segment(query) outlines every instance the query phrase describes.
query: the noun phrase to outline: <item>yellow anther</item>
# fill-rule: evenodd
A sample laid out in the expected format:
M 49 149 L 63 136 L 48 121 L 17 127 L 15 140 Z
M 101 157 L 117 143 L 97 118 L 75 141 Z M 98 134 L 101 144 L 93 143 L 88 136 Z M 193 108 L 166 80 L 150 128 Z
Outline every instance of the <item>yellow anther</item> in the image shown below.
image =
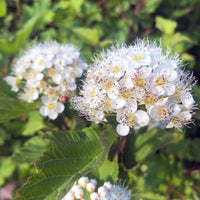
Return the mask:
M 51 110 L 52 110 L 56 107 L 55 106 L 53 103 L 49 103 L 48 105 L 48 109 Z

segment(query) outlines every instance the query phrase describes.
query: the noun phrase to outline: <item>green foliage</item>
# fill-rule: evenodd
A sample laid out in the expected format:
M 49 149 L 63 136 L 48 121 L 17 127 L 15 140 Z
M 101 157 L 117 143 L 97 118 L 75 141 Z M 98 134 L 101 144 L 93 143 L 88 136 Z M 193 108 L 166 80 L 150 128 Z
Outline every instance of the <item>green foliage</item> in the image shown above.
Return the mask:
M 163 18 L 164 17 L 157 16 L 156 19 L 156 26 L 159 30 L 168 35 L 169 35 L 173 34 L 175 29 L 177 26 L 177 22 L 167 19 Z
M 21 200 L 34 198 L 35 199 L 55 199 L 60 195 L 59 199 L 66 194 L 61 191 L 67 186 L 67 190 L 68 192 L 76 179 L 97 168 L 102 164 L 107 154 L 110 147 L 116 138 L 117 134 L 113 132 L 111 127 L 109 127 L 103 131 L 95 125 L 85 129 L 82 133 L 77 133 L 73 131 L 69 132 L 58 132 L 48 133 L 45 137 L 45 139 L 49 139 L 52 143 L 52 145 L 48 152 L 47 152 L 41 157 L 39 162 L 37 163 L 38 173 L 29 179 L 29 181 L 18 191 L 18 195 L 17 199 Z
M 11 175 L 13 173 L 15 169 L 15 165 L 12 164 L 10 158 L 2 157 L 0 157 L 0 186 L 1 186 L 5 183 L 5 179 Z
M 35 17 L 31 19 L 24 25 L 24 27 L 15 34 L 14 37 L 10 38 L 0 38 L 0 53 L 2 53 L 8 55 L 8 56 L 15 55 L 24 43 L 29 36 L 30 36 L 31 32 L 32 31 L 35 24 L 37 18 Z
M 6 15 L 7 9 L 7 5 L 5 0 L 0 0 L 0 17 L 2 17 Z
M 136 165 L 150 155 L 160 148 L 164 148 L 167 144 L 171 143 L 177 137 L 176 134 L 165 131 L 160 132 L 162 131 L 155 129 L 151 129 L 151 130 L 143 132 L 139 131 L 134 131 L 132 134 L 128 136 L 127 141 L 127 145 L 124 150 L 123 157 L 123 161 L 126 168 L 129 169 Z
M 198 80 L 200 71 L 200 34 L 200 13 L 199 9 L 200 5 L 198 0 L 167 1 L 161 0 L 132 1 L 126 0 L 103 1 L 83 0 L 59 0 L 12 1 L 0 0 L 0 122 L 0 183 L 2 187 L 12 181 L 20 182 L 37 171 L 32 163 L 37 162 L 38 173 L 30 179 L 18 193 L 18 199 L 61 199 L 70 188 L 74 181 L 87 173 L 89 177 L 104 181 L 108 180 L 114 181 L 120 178 L 127 181 L 131 190 L 140 194 L 140 198 L 146 200 L 179 199 L 200 200 L 200 180 L 199 169 L 200 164 L 199 147 L 200 143 L 199 126 L 200 115 L 199 106 L 196 105 L 194 125 L 180 133 L 152 129 L 147 131 L 146 129 L 136 130 L 126 138 L 115 140 L 117 136 L 114 126 L 115 120 L 108 118 L 109 123 L 113 125 L 113 129 L 110 125 L 103 133 L 100 127 L 93 125 L 87 129 L 83 129 L 91 125 L 69 108 L 69 104 L 65 104 L 66 108 L 64 114 L 54 121 L 48 121 L 41 117 L 35 104 L 27 104 L 19 100 L 15 94 L 10 91 L 10 87 L 2 79 L 11 71 L 13 59 L 17 57 L 30 46 L 37 42 L 56 40 L 61 43 L 69 42 L 77 45 L 88 63 L 92 62 L 90 57 L 102 50 L 110 47 L 112 43 L 125 43 L 129 44 L 137 38 L 147 37 L 151 40 L 162 41 L 164 48 L 172 47 L 172 53 L 178 52 L 186 70 L 192 70 Z M 196 104 L 200 103 L 199 79 L 198 84 L 194 88 L 194 96 Z M 52 145 L 49 149 L 50 142 L 42 139 L 42 134 L 50 131 L 44 138 L 51 141 Z M 20 183 L 16 188 L 20 187 Z
M 24 146 L 19 149 L 16 150 L 12 157 L 12 161 L 18 163 L 24 163 L 24 162 L 32 164 L 33 163 L 41 157 L 43 152 L 47 151 L 49 146 L 49 141 L 45 140 L 44 139 L 43 141 L 41 136 L 35 136 L 31 138 L 24 144 Z
M 72 29 L 72 30 L 77 37 L 78 37 L 84 42 L 90 45 L 92 45 L 92 46 L 97 44 L 99 40 L 99 37 L 97 31 L 95 29 L 83 28 L 76 28 Z
M 26 136 L 31 135 L 32 135 L 37 131 L 45 127 L 45 125 L 42 119 L 42 116 L 37 112 L 39 111 L 34 111 L 29 113 L 28 112 L 29 117 L 29 121 L 26 124 L 22 133 L 22 135 Z
M 104 182 L 109 181 L 113 182 L 112 183 L 118 180 L 118 175 L 119 169 L 118 164 L 116 160 L 112 161 L 111 161 L 107 159 L 103 162 L 103 163 L 99 168 L 99 169 L 93 171 L 92 173 L 92 177 L 96 177 L 98 181 L 99 180 L 100 180 Z

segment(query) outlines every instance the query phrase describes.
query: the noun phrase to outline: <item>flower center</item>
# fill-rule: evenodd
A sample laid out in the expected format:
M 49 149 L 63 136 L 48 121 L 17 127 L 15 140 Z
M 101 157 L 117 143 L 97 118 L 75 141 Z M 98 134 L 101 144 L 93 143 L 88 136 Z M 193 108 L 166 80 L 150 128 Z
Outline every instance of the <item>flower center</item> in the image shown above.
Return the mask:
M 167 107 L 163 106 L 159 108 L 157 112 L 157 115 L 158 117 L 161 121 L 165 120 L 169 118 L 169 113 Z
M 55 76 L 57 72 L 57 70 L 52 68 L 49 70 L 49 76 Z
M 76 78 L 76 73 L 74 71 L 70 71 L 69 76 L 72 78 Z
M 145 80 L 142 78 L 138 78 L 136 82 L 136 86 L 143 86 L 145 84 Z
M 16 77 L 14 82 L 16 86 L 20 84 L 21 80 L 20 82 L 20 79 L 17 78 Z
M 117 66 L 115 66 L 112 70 L 113 73 L 116 73 L 120 71 L 120 68 Z
M 107 81 L 105 84 L 105 89 L 109 89 L 113 87 L 114 85 L 111 81 Z
M 143 60 L 142 59 L 142 55 L 136 55 L 138 54 L 134 55 L 133 59 L 138 62 L 139 61 Z
M 44 66 L 45 62 L 44 60 L 40 60 L 38 64 L 42 66 L 43 64 Z
M 156 80 L 155 82 L 157 86 L 164 85 L 166 84 L 166 80 L 165 80 L 164 76 L 159 76 Z
M 50 110 L 54 110 L 55 106 L 53 103 L 49 103 L 48 106 L 49 111 Z

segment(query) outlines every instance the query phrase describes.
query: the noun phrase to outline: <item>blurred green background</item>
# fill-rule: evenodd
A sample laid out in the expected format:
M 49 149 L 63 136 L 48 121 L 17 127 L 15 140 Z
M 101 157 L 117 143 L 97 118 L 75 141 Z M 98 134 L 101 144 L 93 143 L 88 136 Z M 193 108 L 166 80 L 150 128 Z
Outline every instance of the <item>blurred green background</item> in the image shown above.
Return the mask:
M 5 83 L 2 78 L 10 72 L 13 59 L 22 53 L 33 44 L 37 42 L 56 40 L 61 43 L 69 42 L 77 45 L 88 63 L 92 62 L 90 57 L 117 42 L 130 44 L 137 38 L 143 38 L 147 37 L 151 40 L 162 41 L 164 48 L 173 47 L 172 53 L 179 52 L 186 70 L 191 70 L 197 79 L 197 84 L 194 88 L 194 97 L 197 104 L 194 117 L 194 124 L 177 134 L 176 140 L 152 154 L 147 154 L 142 161 L 135 163 L 127 161 L 126 154 L 130 150 L 126 149 L 120 162 L 119 175 L 120 179 L 128 179 L 129 187 L 135 192 L 139 193 L 142 199 L 153 200 L 191 200 L 200 200 L 200 130 L 199 126 L 200 114 L 199 110 L 200 94 L 199 81 L 200 67 L 200 0 L 194 0 L 122 0 L 40 0 L 0 0 L 0 123 L 0 200 L 11 199 L 15 196 L 14 190 L 24 183 L 27 177 L 37 172 L 33 164 L 50 145 L 47 141 L 41 140 L 43 128 L 50 127 L 57 128 L 48 122 L 44 122 L 38 113 L 34 111 L 30 105 L 25 105 L 17 100 L 14 94 L 9 92 L 10 88 Z M 143 155 L 152 146 L 147 144 L 139 147 Z M 32 157 L 26 156 L 27 151 L 32 152 Z M 133 137 L 139 137 L 137 132 Z M 136 138 L 129 138 L 134 142 Z M 17 111 L 13 112 L 16 107 Z

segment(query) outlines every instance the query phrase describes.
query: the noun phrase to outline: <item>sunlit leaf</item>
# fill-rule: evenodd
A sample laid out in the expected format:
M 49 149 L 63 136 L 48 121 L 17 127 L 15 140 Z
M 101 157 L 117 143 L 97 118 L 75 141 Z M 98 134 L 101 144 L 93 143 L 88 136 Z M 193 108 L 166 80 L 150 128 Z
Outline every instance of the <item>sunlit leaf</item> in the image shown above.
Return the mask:
M 118 164 L 116 160 L 112 161 L 110 161 L 107 159 L 106 158 L 104 162 L 101 166 L 101 167 L 93 172 L 91 173 L 99 180 L 101 180 L 105 182 L 105 181 L 109 181 L 113 182 L 117 181 L 118 177 L 118 175 L 119 169 Z
M 24 27 L 15 34 L 13 38 L 11 38 L 8 40 L 5 38 L 1 38 L 0 41 L 0 53 L 2 53 L 8 55 L 12 55 L 16 54 L 19 49 L 24 43 L 27 39 L 31 33 L 31 30 L 32 32 L 34 26 L 37 19 L 35 16 L 34 18 L 30 19 L 24 26 Z
M 0 0 L 0 17 L 2 17 L 6 15 L 7 9 L 7 5 L 5 0 Z
M 99 36 L 98 35 L 97 30 L 88 28 L 83 28 L 79 27 L 81 28 L 73 28 L 72 30 L 77 37 L 78 37 L 84 42 L 90 45 L 92 45 L 92 46 L 97 44 L 99 40 Z
M 163 18 L 164 17 L 157 16 L 155 20 L 156 20 L 156 26 L 159 30 L 168 35 L 172 34 L 177 26 L 177 22 L 175 21 Z
M 85 0 L 79 0 L 73 1 L 75 0 L 70 0 L 70 4 L 73 9 L 77 12 L 79 12 L 80 9 L 82 4 L 84 1 Z
M 22 134 L 26 136 L 28 135 L 32 135 L 37 131 L 45 127 L 44 123 L 42 119 L 42 117 L 39 113 L 38 111 L 35 111 L 31 112 L 27 115 L 29 115 L 29 120 L 26 124 L 22 133 Z

